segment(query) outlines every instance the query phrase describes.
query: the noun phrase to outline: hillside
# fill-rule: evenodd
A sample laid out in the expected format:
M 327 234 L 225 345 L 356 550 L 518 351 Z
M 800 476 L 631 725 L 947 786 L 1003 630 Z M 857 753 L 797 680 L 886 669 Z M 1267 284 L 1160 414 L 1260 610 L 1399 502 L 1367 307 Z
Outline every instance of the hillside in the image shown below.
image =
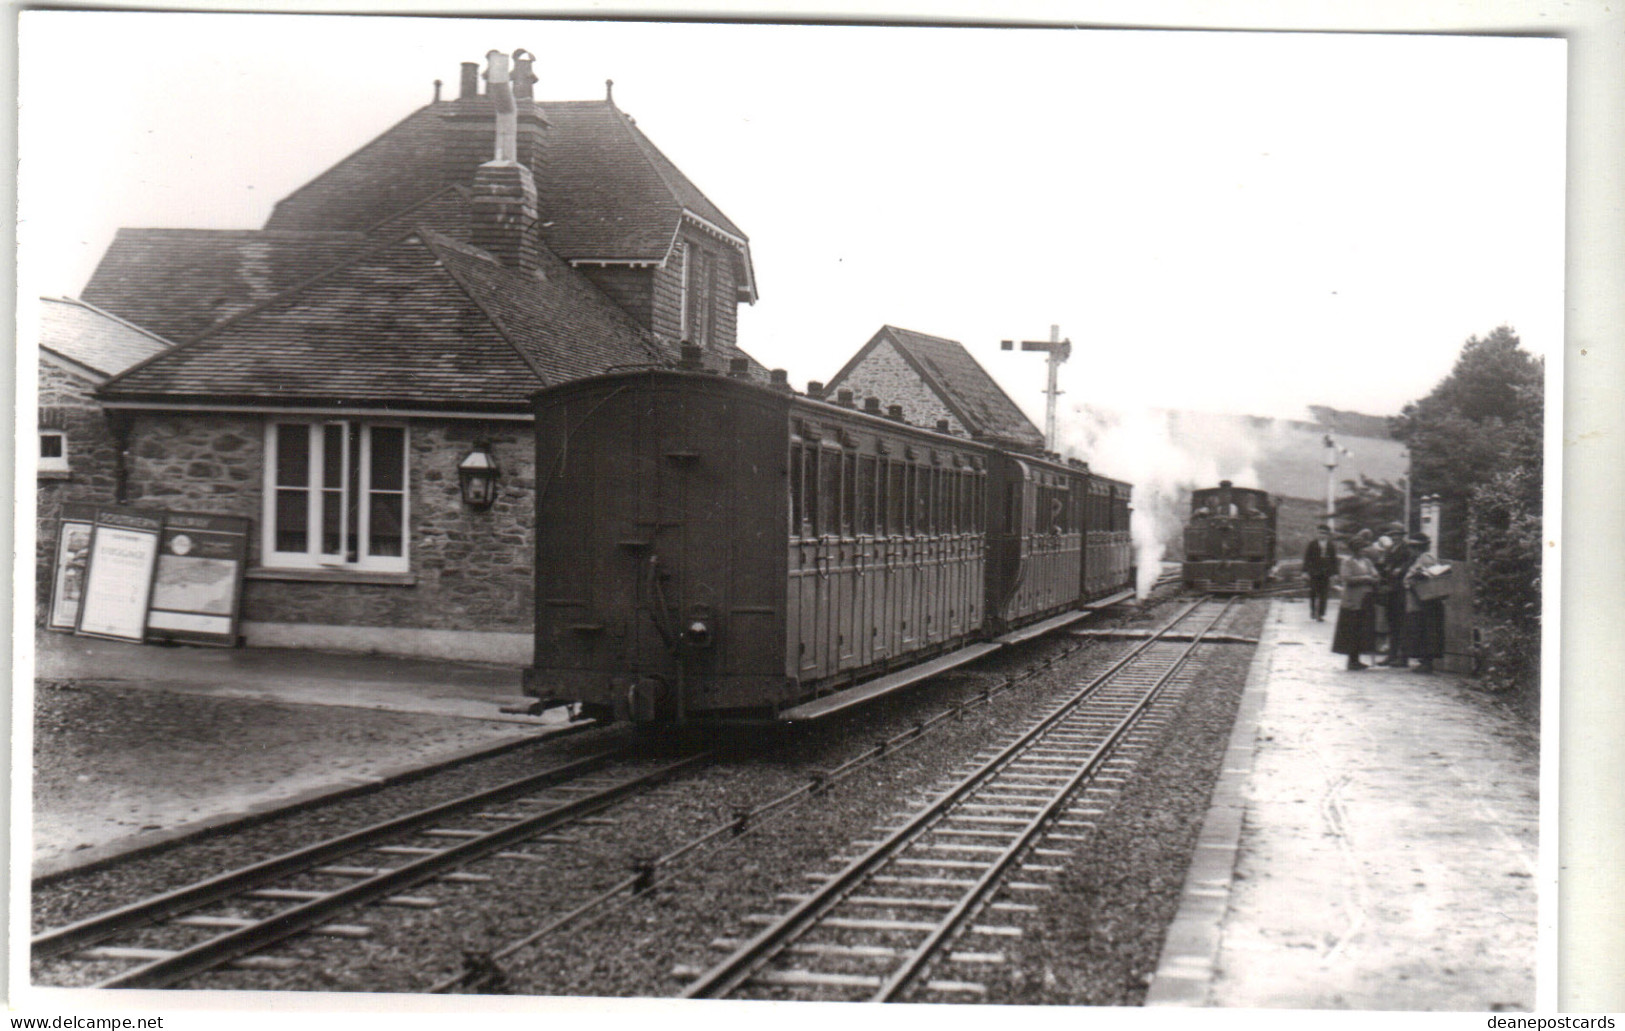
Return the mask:
M 1340 489 L 1343 481 L 1365 476 L 1398 484 L 1405 472 L 1404 446 L 1400 442 L 1355 431 L 1386 433 L 1386 418 L 1316 406 L 1309 410 L 1319 422 L 1172 410 L 1113 411 L 1092 406 L 1075 407 L 1062 424 L 1063 451 L 1088 461 L 1093 469 L 1134 483 L 1135 533 L 1142 568 L 1160 558 L 1178 559 L 1190 490 L 1230 479 L 1237 485 L 1263 489 L 1281 498 L 1281 558 L 1294 558 L 1324 512 L 1327 482 L 1323 441 L 1329 432 L 1343 451 L 1335 474 Z

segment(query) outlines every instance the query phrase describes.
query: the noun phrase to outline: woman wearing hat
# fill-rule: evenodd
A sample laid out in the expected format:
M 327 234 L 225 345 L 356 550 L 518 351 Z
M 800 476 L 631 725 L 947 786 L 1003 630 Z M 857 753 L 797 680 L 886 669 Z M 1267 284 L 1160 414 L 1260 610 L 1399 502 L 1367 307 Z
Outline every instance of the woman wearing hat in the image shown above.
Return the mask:
M 1350 670 L 1366 669 L 1367 665 L 1359 660 L 1361 653 L 1374 653 L 1375 643 L 1373 613 L 1374 591 L 1380 579 L 1375 565 L 1369 554 L 1372 538 L 1370 531 L 1362 530 L 1350 543 L 1348 553 L 1342 561 L 1340 575 L 1343 590 L 1332 645 L 1332 652 L 1348 656 L 1346 668 Z
M 1439 564 L 1439 560 L 1431 550 L 1431 541 L 1427 534 L 1411 535 L 1407 542 L 1415 557 L 1404 576 L 1405 592 L 1405 647 L 1407 656 L 1420 659 L 1416 672 L 1433 674 L 1433 660 L 1444 654 L 1444 601 L 1423 601 L 1415 592 L 1415 584 L 1427 575 L 1425 571 Z

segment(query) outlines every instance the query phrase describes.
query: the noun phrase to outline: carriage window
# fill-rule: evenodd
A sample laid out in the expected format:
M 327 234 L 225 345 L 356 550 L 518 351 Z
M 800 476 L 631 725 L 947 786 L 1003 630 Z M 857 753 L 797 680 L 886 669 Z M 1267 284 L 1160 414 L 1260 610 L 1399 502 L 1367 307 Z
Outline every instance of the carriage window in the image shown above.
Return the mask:
M 850 453 L 843 455 L 842 466 L 842 486 L 841 535 L 848 537 L 853 536 L 855 513 L 857 508 L 856 485 L 856 456 Z
M 824 452 L 820 448 L 819 465 L 819 500 L 816 533 L 821 536 L 837 534 L 840 503 L 840 456 L 838 452 Z
M 902 523 L 902 531 L 905 536 L 913 535 L 915 528 L 915 510 L 914 497 L 916 489 L 917 473 L 916 468 L 912 465 L 905 462 L 901 465 L 904 475 L 904 489 L 901 501 Z
M 889 462 L 892 477 L 886 500 L 886 532 L 896 538 L 906 532 L 903 516 L 908 510 L 908 468 L 901 462 Z
M 856 497 L 857 532 L 861 535 L 874 535 L 876 531 L 876 461 L 874 457 L 865 455 L 858 458 L 858 467 Z
M 801 533 L 803 537 L 816 536 L 818 531 L 817 525 L 819 504 L 819 448 L 815 445 L 804 448 L 803 455 L 802 475 L 803 505 Z
M 915 508 L 915 532 L 923 537 L 931 532 L 930 521 L 930 468 L 911 467 L 915 472 L 915 480 L 916 488 L 913 495 Z
M 790 516 L 789 536 L 796 537 L 801 536 L 803 523 L 802 472 L 802 449 L 800 445 L 792 444 L 790 450 L 789 470 Z

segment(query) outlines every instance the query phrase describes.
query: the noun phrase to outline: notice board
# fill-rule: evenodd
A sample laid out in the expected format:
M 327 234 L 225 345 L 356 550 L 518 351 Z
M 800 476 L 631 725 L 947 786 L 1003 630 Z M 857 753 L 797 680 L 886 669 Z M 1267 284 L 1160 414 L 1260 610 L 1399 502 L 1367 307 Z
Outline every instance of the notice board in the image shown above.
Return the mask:
M 148 607 L 164 518 L 164 512 L 124 508 L 98 507 L 95 512 L 76 631 L 79 635 L 137 642 L 144 640 Z
M 52 599 L 47 622 L 48 629 L 71 632 L 76 628 L 83 596 L 96 508 L 90 504 L 68 503 L 63 505 L 59 518 L 52 582 Z
M 236 641 L 243 572 L 246 564 L 249 523 L 246 518 L 182 513 L 166 513 L 146 626 L 149 639 L 232 647 Z

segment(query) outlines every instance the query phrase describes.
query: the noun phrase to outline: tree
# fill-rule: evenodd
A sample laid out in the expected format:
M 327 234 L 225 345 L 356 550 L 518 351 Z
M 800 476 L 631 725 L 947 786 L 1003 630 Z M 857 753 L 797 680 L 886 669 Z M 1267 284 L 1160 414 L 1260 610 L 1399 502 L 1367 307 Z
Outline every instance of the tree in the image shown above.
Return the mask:
M 1467 341 L 1452 371 L 1428 396 L 1406 405 L 1393 424 L 1393 435 L 1410 447 L 1413 498 L 1437 493 L 1451 515 L 1437 548 L 1443 554 L 1460 556 L 1466 543 L 1465 513 L 1473 491 L 1489 480 L 1512 459 L 1535 462 L 1539 466 L 1538 430 L 1542 417 L 1544 362 L 1521 349 L 1521 341 L 1509 327 L 1501 326 L 1482 341 L 1475 336 Z M 1529 425 L 1535 426 L 1537 443 L 1532 455 L 1523 446 Z
M 1349 479 L 1342 482 L 1342 491 L 1336 499 L 1336 514 L 1338 525 L 1353 530 L 1365 528 L 1377 533 L 1385 525 L 1403 521 L 1404 498 L 1403 486 L 1396 486 L 1385 480 L 1374 480 L 1362 474 L 1358 482 Z
M 1538 697 L 1542 528 L 1544 361 L 1524 351 L 1517 335 L 1503 325 L 1483 340 L 1473 337 L 1466 342 L 1451 373 L 1425 397 L 1406 406 L 1394 422 L 1394 436 L 1410 446 L 1415 497 L 1435 493 L 1444 501 L 1447 518 L 1435 550 L 1446 557 L 1467 554 L 1473 559 L 1475 604 L 1485 639 L 1485 674 L 1492 686 L 1518 688 L 1532 701 Z

